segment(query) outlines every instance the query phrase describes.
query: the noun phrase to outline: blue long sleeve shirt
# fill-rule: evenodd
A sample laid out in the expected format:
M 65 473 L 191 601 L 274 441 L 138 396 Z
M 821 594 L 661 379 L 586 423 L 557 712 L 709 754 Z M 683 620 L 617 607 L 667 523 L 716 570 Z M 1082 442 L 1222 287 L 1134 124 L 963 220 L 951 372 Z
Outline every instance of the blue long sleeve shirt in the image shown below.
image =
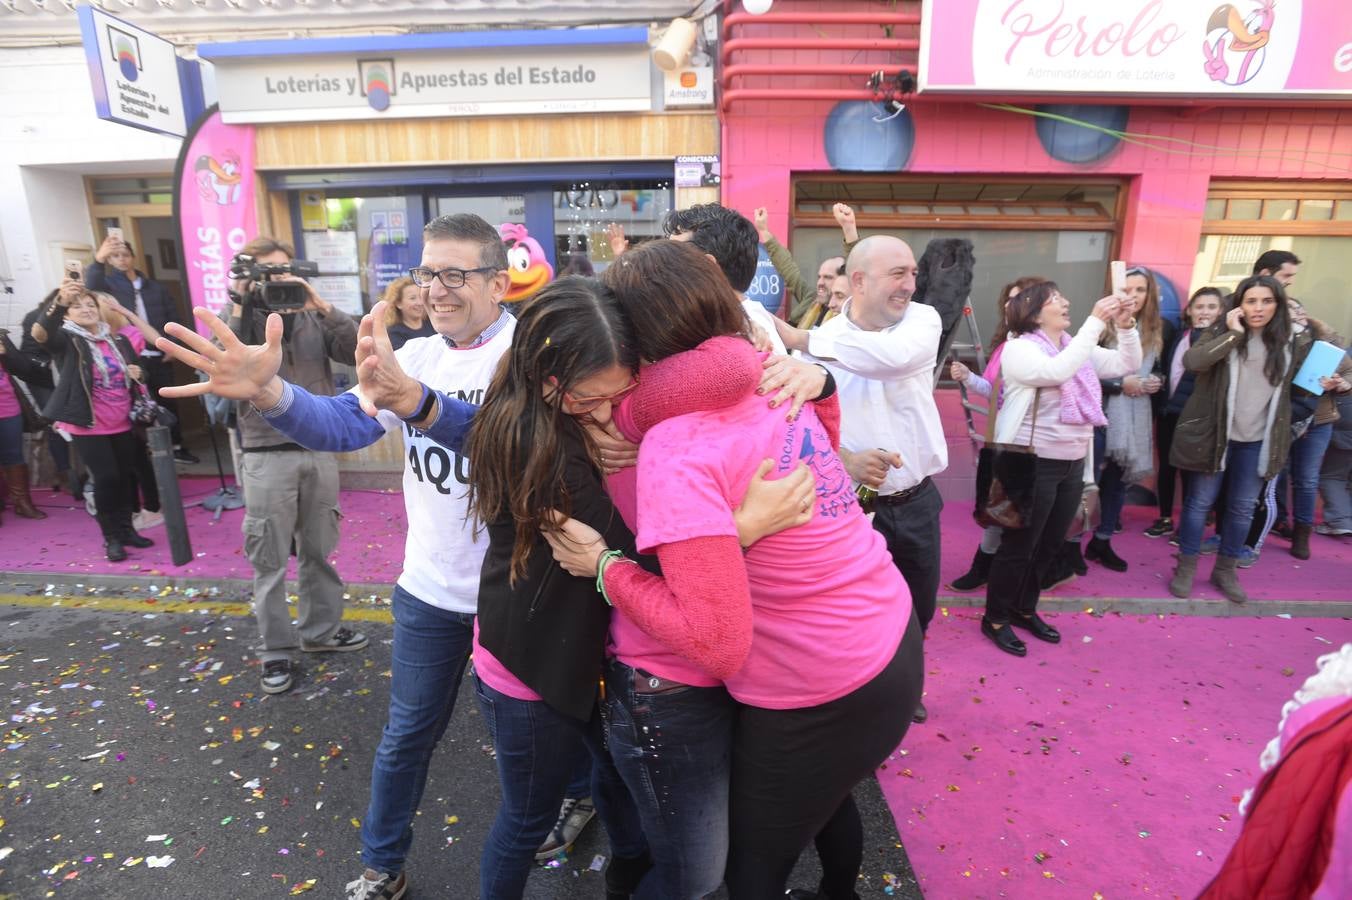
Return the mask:
M 319 396 L 286 382 L 281 398 L 275 407 L 260 411 L 273 427 L 307 449 L 324 452 L 347 452 L 373 445 L 388 432 L 405 424 L 391 413 L 383 411 L 374 419 L 361 410 L 356 393 L 348 392 L 335 396 Z M 434 390 L 437 400 L 430 422 L 419 431 L 456 453 L 461 452 L 478 406 Z

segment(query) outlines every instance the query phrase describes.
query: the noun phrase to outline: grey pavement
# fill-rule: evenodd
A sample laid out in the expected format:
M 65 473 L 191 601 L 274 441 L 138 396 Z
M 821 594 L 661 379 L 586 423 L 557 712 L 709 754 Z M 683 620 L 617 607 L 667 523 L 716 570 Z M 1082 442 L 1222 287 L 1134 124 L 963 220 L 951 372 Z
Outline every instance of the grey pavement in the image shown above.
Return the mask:
M 365 811 L 370 763 L 384 721 L 388 687 L 391 627 L 361 623 L 373 641 L 366 653 L 306 655 L 302 676 L 291 693 L 270 697 L 260 693 L 250 645 L 256 634 L 253 621 L 210 613 L 132 613 L 35 606 L 0 606 L 0 674 L 11 698 L 0 746 L 0 898 L 199 898 L 342 897 L 342 886 L 360 871 L 357 823 Z M 496 775 L 485 730 L 467 688 L 433 763 L 408 864 L 412 898 L 477 898 L 478 856 L 498 802 Z M 920 897 L 894 825 L 875 781 L 857 790 L 866 836 L 865 866 L 857 889 L 861 897 Z M 533 872 L 526 895 L 533 900 L 603 897 L 599 868 L 607 853 L 602 831 L 593 825 L 563 863 Z M 815 888 L 818 873 L 809 849 L 791 884 Z

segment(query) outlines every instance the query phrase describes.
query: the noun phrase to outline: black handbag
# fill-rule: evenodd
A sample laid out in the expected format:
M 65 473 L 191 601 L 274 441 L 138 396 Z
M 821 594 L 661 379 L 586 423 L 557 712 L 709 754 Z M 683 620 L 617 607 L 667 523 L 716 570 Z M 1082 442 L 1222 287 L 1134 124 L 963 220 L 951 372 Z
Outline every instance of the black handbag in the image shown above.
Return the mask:
M 1041 388 L 1035 392 L 1029 445 L 995 443 L 996 405 L 1000 396 L 1001 380 L 997 379 L 993 385 L 987 423 L 986 440 L 978 455 L 976 494 L 974 518 L 983 527 L 997 526 L 1009 529 L 1019 529 L 1027 526 L 1034 500 L 1037 458 L 1031 442 L 1035 431 Z

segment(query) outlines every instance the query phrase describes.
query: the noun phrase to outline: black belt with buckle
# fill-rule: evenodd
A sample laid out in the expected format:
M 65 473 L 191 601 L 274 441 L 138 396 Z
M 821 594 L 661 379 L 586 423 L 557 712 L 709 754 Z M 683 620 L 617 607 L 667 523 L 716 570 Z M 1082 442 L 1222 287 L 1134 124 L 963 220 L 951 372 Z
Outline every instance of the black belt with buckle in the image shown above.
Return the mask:
M 875 500 L 876 505 L 895 506 L 906 503 L 930 483 L 931 478 L 927 477 L 911 488 L 896 493 L 884 495 L 878 495 Z

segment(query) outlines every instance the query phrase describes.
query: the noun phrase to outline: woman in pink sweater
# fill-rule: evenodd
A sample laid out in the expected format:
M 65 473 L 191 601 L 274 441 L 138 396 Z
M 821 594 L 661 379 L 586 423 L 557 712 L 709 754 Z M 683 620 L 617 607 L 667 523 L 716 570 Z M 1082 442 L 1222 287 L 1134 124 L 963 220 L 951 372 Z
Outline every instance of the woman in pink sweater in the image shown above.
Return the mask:
M 792 421 L 753 394 L 731 407 L 681 416 L 659 423 L 644 435 L 637 470 L 637 548 L 658 554 L 663 575 L 652 575 L 605 546 L 594 531 L 569 521 L 551 540 L 560 563 L 573 574 L 594 575 L 616 611 L 612 634 L 615 657 L 637 670 L 652 664 L 683 665 L 685 678 L 721 682 L 733 699 L 727 885 L 733 900 L 780 897 L 799 854 L 815 836 L 823 867 L 822 896 L 851 899 L 862 856 L 862 829 L 850 790 L 880 764 L 901 740 L 922 690 L 922 642 L 905 582 L 859 507 L 836 449 L 838 434 L 834 401 L 805 409 Z M 628 253 L 603 276 L 634 323 L 641 357 L 659 361 L 744 327 L 737 298 L 714 265 L 696 248 L 677 242 L 652 242 Z M 814 518 L 807 523 L 761 540 L 742 553 L 733 519 L 736 502 L 766 456 L 784 473 L 803 461 L 814 474 L 817 488 Z

